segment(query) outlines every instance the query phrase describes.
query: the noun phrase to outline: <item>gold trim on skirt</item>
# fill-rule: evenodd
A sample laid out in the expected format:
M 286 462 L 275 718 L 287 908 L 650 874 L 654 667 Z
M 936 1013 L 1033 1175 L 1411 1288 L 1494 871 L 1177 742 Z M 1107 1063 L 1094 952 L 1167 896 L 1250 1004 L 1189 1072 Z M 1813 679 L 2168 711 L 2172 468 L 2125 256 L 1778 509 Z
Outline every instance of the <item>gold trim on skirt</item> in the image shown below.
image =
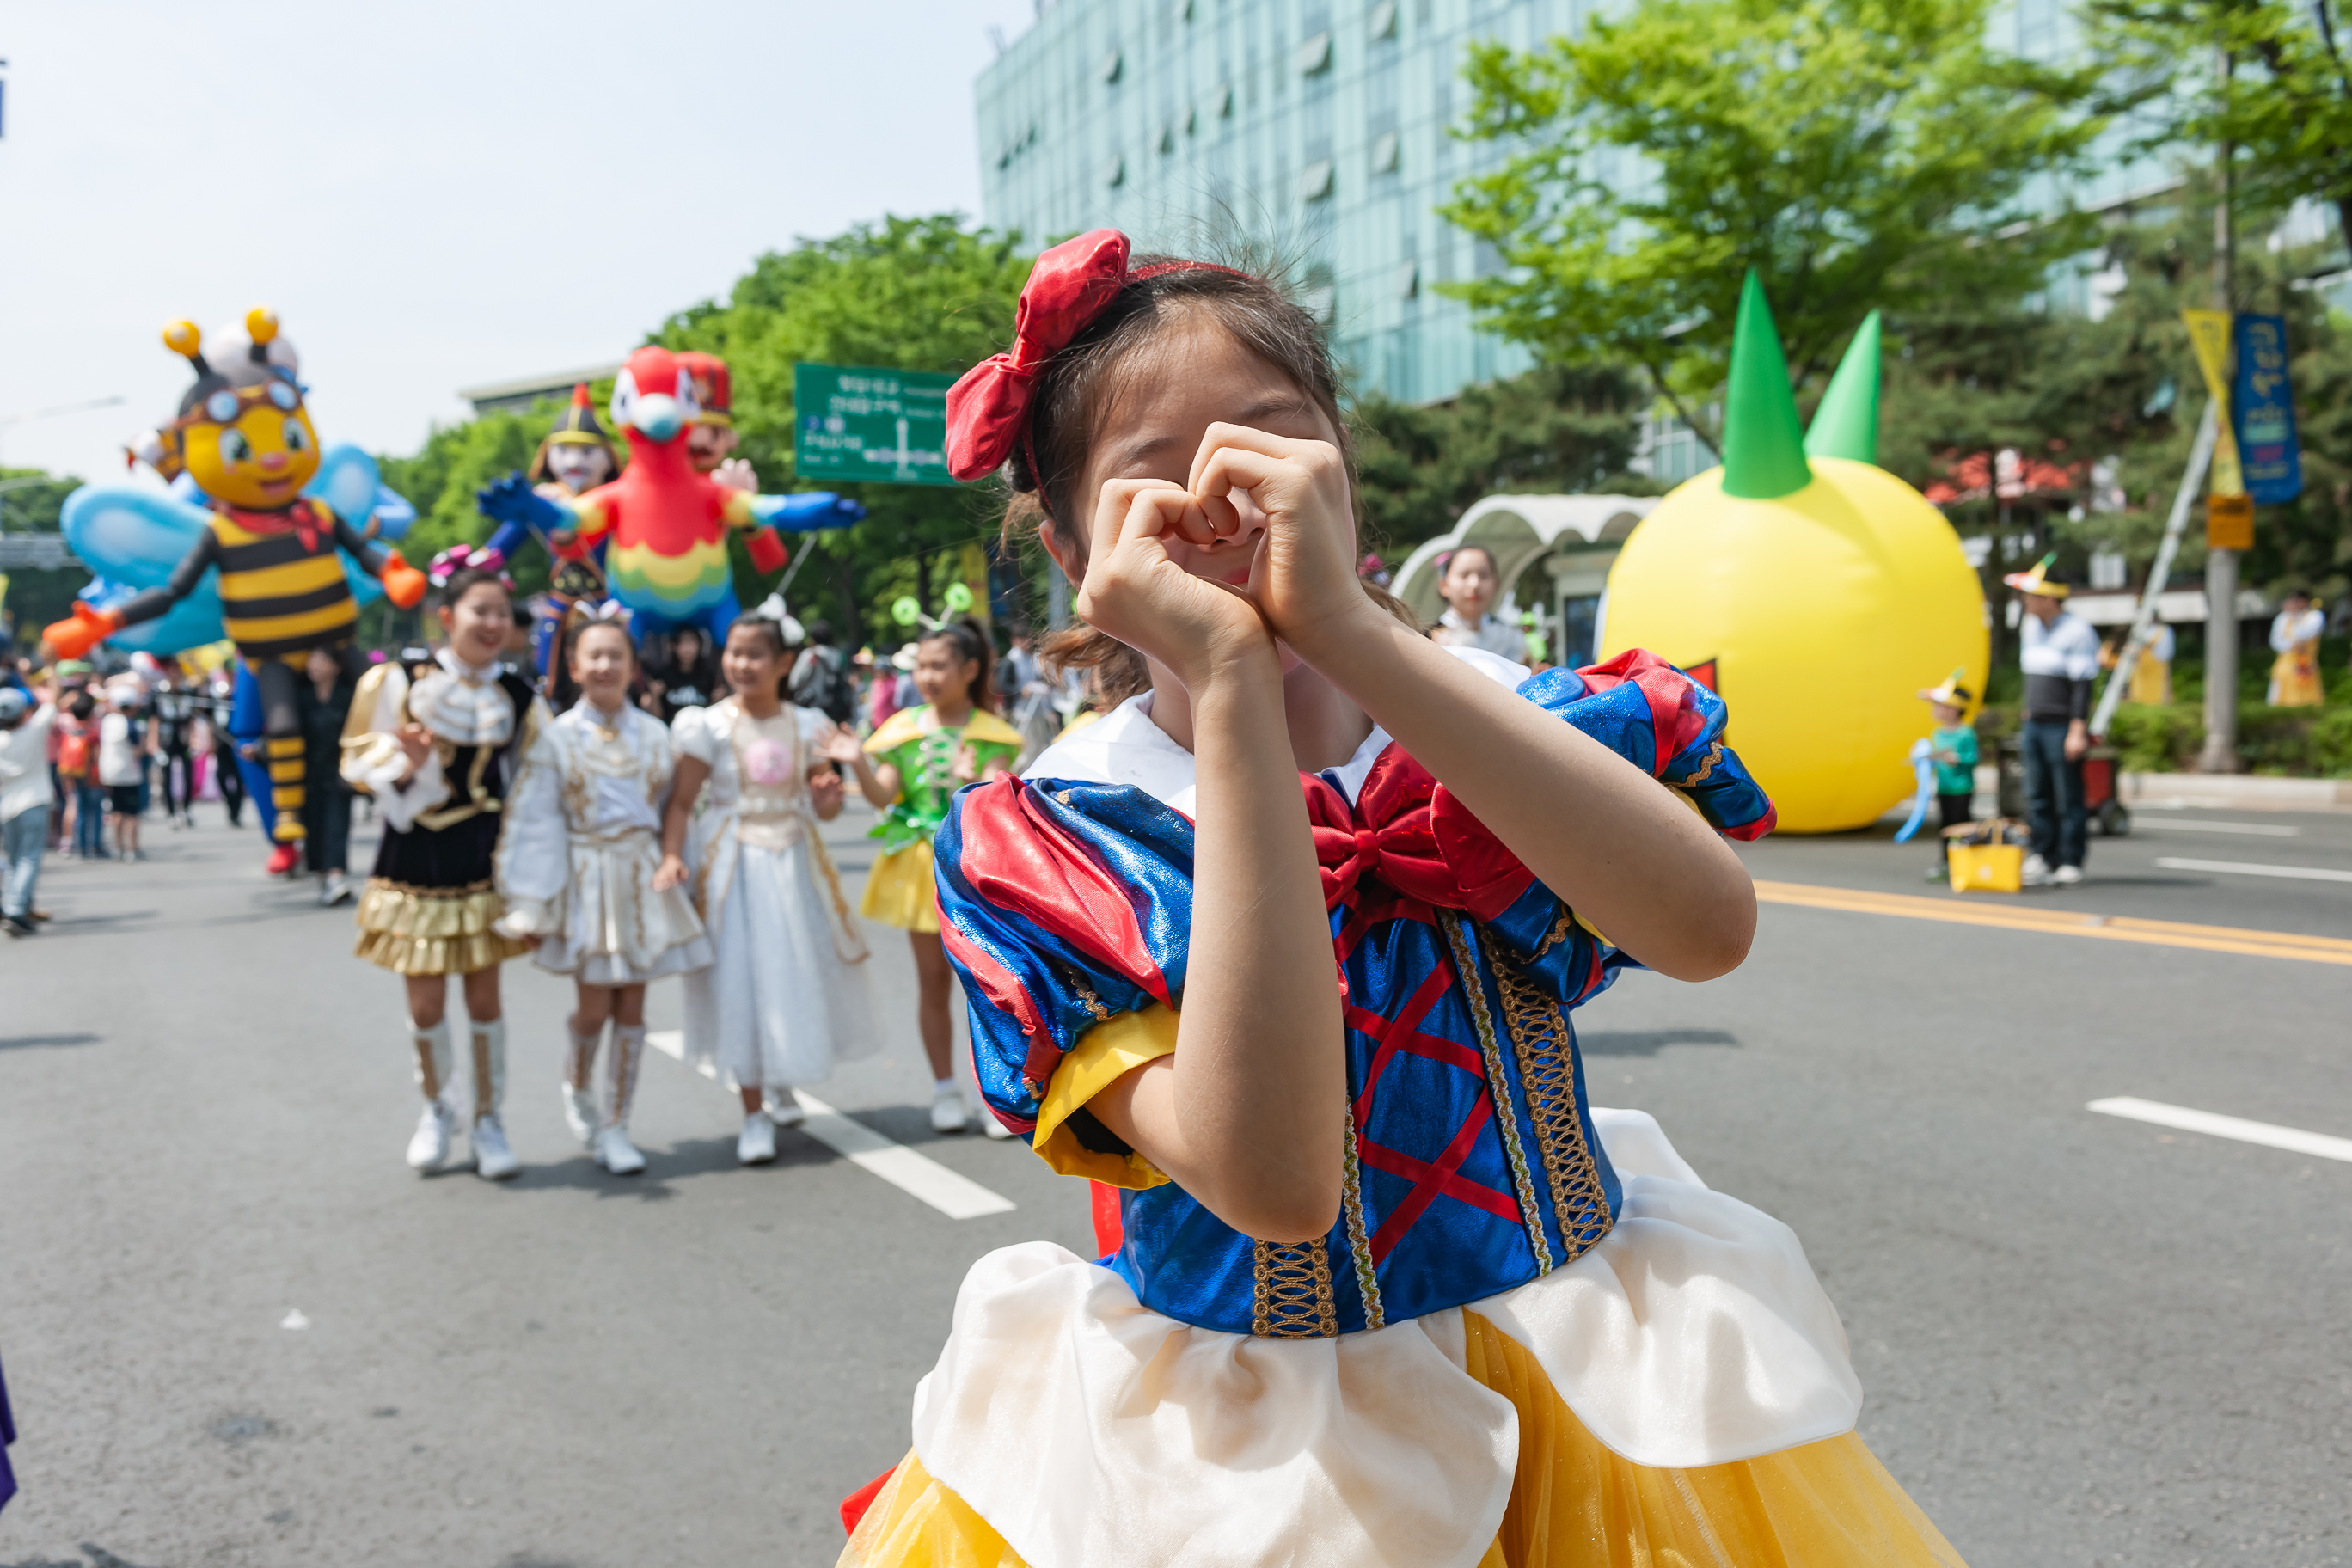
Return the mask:
M 1466 1371 L 1477 1383 L 1509 1400 L 1518 1414 L 1518 1460 L 1506 1514 L 1478 1568 L 1632 1568 L 1635 1565 L 1735 1564 L 1741 1568 L 1966 1568 L 1961 1559 L 1853 1432 L 1748 1460 L 1692 1468 L 1658 1468 L 1633 1465 L 1594 1439 L 1558 1394 L 1532 1355 L 1475 1311 L 1465 1310 Z M 968 1504 L 931 1476 L 910 1452 L 877 1496 L 838 1561 L 844 1568 L 1022 1568 L 1019 1555 Z M 1299 1542 L 1299 1556 L 1311 1555 L 1312 1542 Z
M 874 861 L 861 901 L 860 914 L 908 931 L 936 934 L 940 931 L 931 842 L 921 840 L 881 855 Z
M 503 900 L 488 880 L 459 889 L 426 889 L 372 877 L 365 886 L 355 916 L 360 933 L 354 954 L 403 976 L 472 973 L 529 952 L 529 944 L 489 929 L 503 912 Z

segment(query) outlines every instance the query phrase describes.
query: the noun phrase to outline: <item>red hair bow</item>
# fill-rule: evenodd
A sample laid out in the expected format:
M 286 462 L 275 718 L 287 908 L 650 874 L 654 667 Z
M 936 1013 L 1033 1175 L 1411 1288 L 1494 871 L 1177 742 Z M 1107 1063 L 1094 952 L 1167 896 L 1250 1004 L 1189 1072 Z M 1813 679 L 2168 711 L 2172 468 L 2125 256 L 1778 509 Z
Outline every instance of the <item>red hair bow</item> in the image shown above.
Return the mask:
M 1019 298 L 1013 348 L 986 360 L 961 376 L 947 394 L 947 455 L 950 474 L 960 481 L 979 479 L 1001 467 L 1024 436 L 1034 394 L 1034 378 L 1049 360 L 1103 312 L 1128 279 L 1129 239 L 1117 230 L 1103 227 L 1049 248 L 1039 256 Z

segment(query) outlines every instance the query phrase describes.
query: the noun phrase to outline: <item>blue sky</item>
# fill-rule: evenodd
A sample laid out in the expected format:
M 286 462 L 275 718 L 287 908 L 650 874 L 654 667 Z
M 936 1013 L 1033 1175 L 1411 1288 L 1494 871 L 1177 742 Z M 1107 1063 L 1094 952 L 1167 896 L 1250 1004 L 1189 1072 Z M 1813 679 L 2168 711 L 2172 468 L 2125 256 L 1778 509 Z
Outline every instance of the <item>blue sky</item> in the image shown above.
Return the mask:
M 887 212 L 978 211 L 971 83 L 992 56 L 991 26 L 1014 36 L 1030 21 L 1031 0 L 866 0 L 855 5 L 708 0 L 693 7 L 578 0 L 560 8 L 509 0 L 159 4 L 78 1 L 0 10 L 7 123 L 0 147 L 0 418 L 120 395 L 121 406 L 0 426 L 0 462 L 115 479 L 124 442 L 172 414 L 189 374 L 158 340 L 164 322 L 186 315 L 208 331 L 267 302 L 299 349 L 321 438 L 411 451 L 434 424 L 464 416 L 456 388 L 617 358 L 667 312 L 725 289 L 759 252 Z

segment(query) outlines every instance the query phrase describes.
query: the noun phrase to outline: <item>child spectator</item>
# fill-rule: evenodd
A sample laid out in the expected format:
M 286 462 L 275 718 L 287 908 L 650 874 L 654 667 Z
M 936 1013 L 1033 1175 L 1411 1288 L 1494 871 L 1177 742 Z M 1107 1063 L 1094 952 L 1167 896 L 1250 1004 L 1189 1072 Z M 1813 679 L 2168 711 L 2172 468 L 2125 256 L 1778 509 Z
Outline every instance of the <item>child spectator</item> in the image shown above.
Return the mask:
M 1976 767 L 1979 756 L 1977 733 L 1963 719 L 1974 694 L 1959 682 L 1964 672 L 1956 668 L 1942 685 L 1918 693 L 1930 705 L 1937 727 L 1929 736 L 1930 757 L 1935 765 L 1940 828 L 1948 829 L 1972 820 Z M 1939 858 L 1925 871 L 1927 882 L 1948 880 L 1948 841 L 1939 831 L 1937 840 Z

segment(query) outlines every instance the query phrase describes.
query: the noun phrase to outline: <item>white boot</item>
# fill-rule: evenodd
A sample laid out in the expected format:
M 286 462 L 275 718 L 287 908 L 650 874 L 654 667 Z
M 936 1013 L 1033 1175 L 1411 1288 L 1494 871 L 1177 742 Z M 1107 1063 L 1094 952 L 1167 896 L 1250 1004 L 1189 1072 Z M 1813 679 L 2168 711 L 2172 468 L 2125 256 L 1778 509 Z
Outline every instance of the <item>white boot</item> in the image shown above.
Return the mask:
M 495 1181 L 509 1179 L 520 1172 L 520 1164 L 506 1138 L 499 1117 L 494 1113 L 476 1119 L 471 1134 L 476 1173 L 484 1179 Z
M 647 1034 L 645 1026 L 614 1024 L 610 1060 L 610 1117 L 597 1131 L 593 1147 L 596 1163 L 614 1174 L 627 1175 L 643 1172 L 646 1161 L 627 1137 L 626 1123 L 632 1108 Z
M 775 1124 L 765 1110 L 754 1110 L 746 1113 L 739 1138 L 738 1152 L 739 1163 L 746 1166 L 772 1163 L 776 1156 Z
M 948 1079 L 937 1081 L 930 1110 L 930 1122 L 934 1131 L 941 1133 L 963 1133 L 970 1130 L 970 1111 L 955 1079 Z
M 603 1027 L 583 1034 L 577 1026 L 576 1019 L 566 1019 L 570 1050 L 561 1092 L 566 1125 L 584 1148 L 593 1148 L 603 1119 L 593 1085 L 593 1064 L 602 1041 Z
M 447 1091 L 453 1066 L 450 1030 L 446 1020 L 427 1028 L 410 1025 L 414 1076 L 427 1102 L 406 1152 L 407 1164 L 419 1171 L 435 1170 L 447 1160 L 457 1115 L 448 1101 Z
M 486 1180 L 504 1180 L 520 1172 L 520 1162 L 507 1141 L 499 1113 L 505 1082 L 505 1032 L 503 1019 L 469 1022 L 475 1095 L 475 1116 L 472 1137 L 476 1173 Z
M 455 1111 L 442 1100 L 426 1102 L 406 1151 L 406 1162 L 410 1167 L 421 1172 L 429 1172 L 439 1168 L 448 1158 L 457 1122 Z

